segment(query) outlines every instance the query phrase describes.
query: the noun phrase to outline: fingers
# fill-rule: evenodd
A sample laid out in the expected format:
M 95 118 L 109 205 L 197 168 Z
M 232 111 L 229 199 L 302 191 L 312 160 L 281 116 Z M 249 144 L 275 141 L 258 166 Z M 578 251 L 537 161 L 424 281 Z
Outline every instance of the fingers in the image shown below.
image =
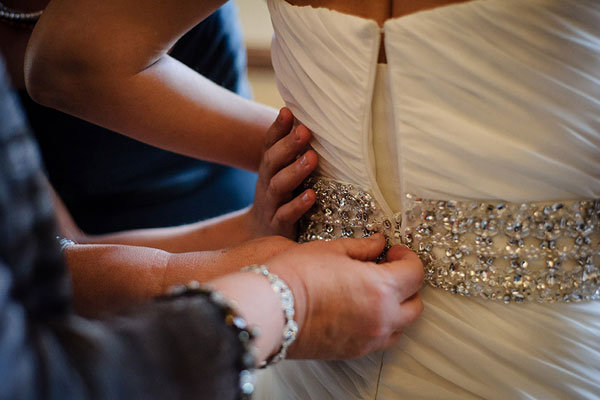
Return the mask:
M 405 301 L 416 293 L 422 287 L 424 278 L 424 270 L 422 264 L 419 259 L 417 262 L 401 260 L 403 261 L 396 261 L 385 264 L 383 264 L 391 275 L 396 284 L 398 299 L 401 302 Z
M 384 350 L 392 347 L 397 344 L 402 335 L 403 331 L 402 330 L 398 330 L 394 332 L 393 332 L 384 343 L 382 347 L 382 350 Z
M 423 265 L 417 254 L 405 246 L 397 245 L 388 250 L 386 263 L 382 264 L 391 274 L 397 284 L 400 302 L 413 296 L 421 287 L 424 279 L 424 270 Z
M 316 153 L 312 150 L 305 152 L 301 157 L 297 158 L 306 149 L 311 137 L 310 131 L 304 126 L 300 125 L 290 132 L 294 118 L 289 109 L 283 108 L 265 136 L 265 150 L 259 168 L 259 178 L 257 183 L 254 203 L 249 213 L 252 230 L 256 235 L 271 234 L 278 234 L 290 237 L 294 232 L 294 224 L 302 214 L 310 208 L 316 199 L 313 190 L 293 200 L 293 193 L 302 182 L 316 168 L 318 161 Z
M 266 178 L 270 178 L 283 168 L 294 161 L 298 154 L 304 150 L 308 144 L 311 137 L 310 131 L 304 125 L 299 125 L 290 133 L 272 145 L 265 153 L 263 157 L 264 161 L 260 173 Z
M 367 238 L 353 239 L 340 239 L 330 243 L 338 247 L 351 258 L 362 261 L 372 261 L 383 252 L 385 245 L 385 237 L 381 234 L 378 233 Z
M 287 226 L 295 224 L 300 218 L 300 217 L 310 209 L 316 200 L 316 194 L 312 189 L 308 189 L 291 201 L 283 205 L 275 213 L 273 221 L 280 230 Z
M 396 315 L 392 317 L 391 325 L 395 328 L 383 344 L 384 349 L 392 346 L 398 342 L 403 332 L 403 330 L 415 322 L 422 312 L 424 308 L 424 305 L 420 296 L 417 292 L 399 305 L 399 310 Z
M 309 150 L 293 163 L 279 171 L 276 175 L 272 177 L 268 188 L 270 197 L 276 202 L 282 203 L 290 197 L 291 192 L 297 188 L 310 174 L 316 167 L 318 162 L 318 158 L 316 154 L 313 150 Z
M 411 249 L 404 245 L 393 245 L 388 251 L 386 257 L 387 262 L 403 260 L 410 262 L 420 261 L 417 255 Z
M 284 107 L 279 112 L 278 116 L 275 121 L 271 125 L 267 131 L 265 137 L 265 149 L 269 148 L 283 137 L 289 133 L 292 128 L 294 119 L 292 114 L 290 110 Z
M 420 293 L 416 293 L 401 303 L 401 310 L 397 326 L 401 328 L 404 328 L 416 321 L 416 320 L 424 309 L 424 305 L 421 298 Z

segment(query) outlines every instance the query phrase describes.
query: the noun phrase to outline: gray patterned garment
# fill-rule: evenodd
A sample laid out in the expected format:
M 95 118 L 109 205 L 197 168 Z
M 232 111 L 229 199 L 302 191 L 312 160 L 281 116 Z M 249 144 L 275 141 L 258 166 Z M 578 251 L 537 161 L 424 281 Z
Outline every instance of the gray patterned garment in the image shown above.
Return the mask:
M 68 275 L 58 247 L 51 197 L 44 188 L 37 148 L 31 137 L 14 94 L 9 90 L 3 64 L 0 57 L 0 399 L 35 399 L 40 398 L 63 399 L 152 399 L 157 398 L 230 399 L 238 397 L 239 362 L 243 348 L 233 332 L 221 319 L 221 310 L 203 297 L 187 297 L 158 302 L 106 321 L 87 320 L 74 315 L 71 308 L 71 289 Z

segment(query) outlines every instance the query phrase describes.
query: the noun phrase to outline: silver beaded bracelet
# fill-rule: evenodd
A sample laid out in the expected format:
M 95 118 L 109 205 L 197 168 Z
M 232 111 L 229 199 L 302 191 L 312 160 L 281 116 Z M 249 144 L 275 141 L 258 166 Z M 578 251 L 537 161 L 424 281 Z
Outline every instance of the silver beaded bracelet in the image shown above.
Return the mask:
M 77 244 L 77 243 L 70 239 L 60 236 L 56 236 L 56 240 L 58 241 L 60 248 L 61 253 L 65 251 L 67 247 Z
M 288 347 L 293 343 L 297 336 L 298 330 L 298 326 L 294 318 L 295 313 L 294 304 L 294 298 L 292 292 L 284 281 L 274 274 L 270 272 L 266 265 L 251 265 L 242 268 L 242 272 L 251 271 L 267 278 L 269 281 L 273 290 L 280 296 L 281 302 L 281 307 L 284 312 L 285 322 L 283 330 L 281 347 L 279 351 L 267 360 L 263 361 L 259 364 L 259 368 L 263 368 L 267 366 L 278 362 L 286 358 Z

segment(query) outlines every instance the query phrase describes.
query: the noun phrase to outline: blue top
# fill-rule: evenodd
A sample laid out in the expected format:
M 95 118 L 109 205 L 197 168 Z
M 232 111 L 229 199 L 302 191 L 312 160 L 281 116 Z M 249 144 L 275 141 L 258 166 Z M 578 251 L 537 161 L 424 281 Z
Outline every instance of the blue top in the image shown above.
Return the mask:
M 88 233 L 100 233 L 127 229 L 178 225 L 204 219 L 245 207 L 252 202 L 256 178 L 255 174 L 186 157 L 153 147 L 55 110 L 44 107 L 32 101 L 23 91 L 21 97 L 33 130 L 40 146 L 44 163 L 50 180 L 81 228 Z M 173 48 L 171 55 L 216 83 L 245 97 L 251 95 L 246 75 L 246 56 L 238 21 L 237 10 L 233 2 L 229 2 L 181 38 Z

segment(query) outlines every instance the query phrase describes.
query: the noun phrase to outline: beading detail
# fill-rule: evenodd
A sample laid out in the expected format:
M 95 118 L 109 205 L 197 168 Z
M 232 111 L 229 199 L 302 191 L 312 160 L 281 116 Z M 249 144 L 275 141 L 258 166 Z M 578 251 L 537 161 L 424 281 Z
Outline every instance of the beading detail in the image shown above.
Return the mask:
M 291 290 L 285 282 L 276 275 L 270 272 L 267 266 L 263 265 L 250 265 L 242 268 L 241 272 L 253 272 L 267 279 L 269 282 L 273 291 L 279 295 L 281 303 L 281 308 L 284 314 L 285 322 L 282 333 L 282 340 L 280 348 L 277 352 L 268 359 L 261 362 L 258 367 L 263 368 L 281 361 L 285 359 L 287 355 L 287 351 L 289 347 L 295 340 L 298 334 L 299 327 L 296 321 L 294 320 L 295 312 L 294 296 Z
M 424 199 L 408 194 L 405 199 L 404 224 L 400 213 L 387 216 L 377 204 L 372 195 L 357 186 L 323 178 L 310 177 L 304 185 L 314 189 L 317 195 L 316 204 L 300 222 L 299 241 L 328 240 L 345 237 L 364 237 L 380 231 L 386 236 L 387 245 L 404 244 L 412 248 L 423 260 L 427 284 L 458 294 L 516 303 L 527 301 L 546 302 L 571 302 L 600 300 L 600 200 L 588 200 L 517 203 L 485 201 L 445 201 Z

